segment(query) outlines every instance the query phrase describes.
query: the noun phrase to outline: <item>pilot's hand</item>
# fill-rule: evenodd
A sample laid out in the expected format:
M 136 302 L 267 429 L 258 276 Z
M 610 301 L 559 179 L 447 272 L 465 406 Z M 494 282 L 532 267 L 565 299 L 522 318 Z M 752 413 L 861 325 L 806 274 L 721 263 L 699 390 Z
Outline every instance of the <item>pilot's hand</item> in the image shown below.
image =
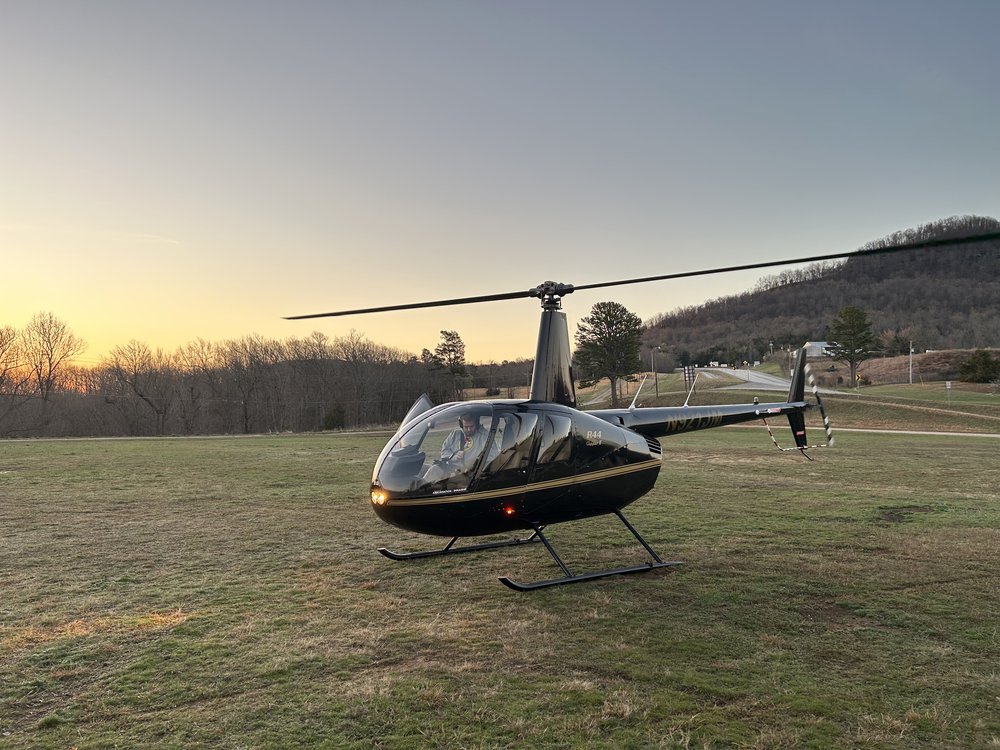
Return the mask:
M 464 458 L 464 450 L 458 450 L 453 456 L 451 460 L 454 462 L 461 462 Z

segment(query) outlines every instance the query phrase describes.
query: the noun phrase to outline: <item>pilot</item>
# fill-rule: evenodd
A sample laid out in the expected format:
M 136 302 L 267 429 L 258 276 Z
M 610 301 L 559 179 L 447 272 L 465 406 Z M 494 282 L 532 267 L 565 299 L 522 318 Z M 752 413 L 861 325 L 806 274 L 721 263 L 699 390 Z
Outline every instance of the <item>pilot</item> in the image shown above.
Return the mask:
M 470 470 L 486 445 L 489 433 L 481 424 L 476 415 L 470 412 L 462 412 L 459 420 L 460 428 L 453 431 L 445 440 L 441 448 L 440 461 L 430 467 L 424 475 L 425 482 L 434 482 L 461 471 Z

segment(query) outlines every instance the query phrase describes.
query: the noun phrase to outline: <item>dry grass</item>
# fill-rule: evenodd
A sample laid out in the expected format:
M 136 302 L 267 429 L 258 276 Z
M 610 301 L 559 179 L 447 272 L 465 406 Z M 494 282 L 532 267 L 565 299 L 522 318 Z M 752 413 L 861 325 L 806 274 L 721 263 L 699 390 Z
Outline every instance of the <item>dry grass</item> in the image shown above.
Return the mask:
M 912 360 L 914 381 L 918 383 L 956 379 L 962 364 L 971 356 L 972 350 L 940 350 L 938 351 L 914 354 Z M 910 357 L 905 355 L 896 357 L 879 357 L 868 360 L 859 366 L 860 375 L 874 384 L 909 383 L 910 374 Z M 987 350 L 996 355 L 999 350 Z M 844 366 L 839 364 L 840 369 L 844 372 Z
M 37 648 L 52 641 L 90 636 L 97 634 L 108 634 L 119 635 L 133 633 L 145 633 L 166 630 L 187 620 L 189 615 L 179 611 L 165 613 L 155 612 L 136 615 L 113 617 L 98 617 L 86 619 L 78 619 L 65 623 L 40 626 L 30 625 L 20 628 L 15 625 L 4 625 L 4 631 L 0 631 L 0 650 L 12 652 L 21 648 Z
M 664 472 L 653 492 L 630 509 L 630 517 L 664 555 L 687 562 L 675 570 L 526 594 L 510 593 L 495 577 L 550 577 L 554 567 L 537 547 L 399 564 L 373 553 L 378 545 L 417 550 L 437 543 L 378 523 L 364 500 L 370 466 L 383 438 L 353 435 L 206 440 L 17 442 L 0 444 L 0 590 L 0 745 L 12 748 L 208 747 L 447 748 L 581 747 L 608 748 L 989 747 L 999 737 L 1000 647 L 995 614 L 1000 595 L 1000 472 L 992 439 L 845 435 L 813 463 L 768 449 L 767 433 L 743 429 L 710 431 L 666 441 Z M 550 535 L 571 566 L 581 570 L 643 558 L 612 518 L 553 526 Z

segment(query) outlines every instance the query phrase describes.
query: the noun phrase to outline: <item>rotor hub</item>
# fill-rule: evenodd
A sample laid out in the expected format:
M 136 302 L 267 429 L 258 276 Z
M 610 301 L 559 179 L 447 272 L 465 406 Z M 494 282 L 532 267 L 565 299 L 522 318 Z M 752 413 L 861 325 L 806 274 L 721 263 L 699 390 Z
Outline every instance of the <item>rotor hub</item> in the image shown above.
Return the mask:
M 540 298 L 543 309 L 550 310 L 557 310 L 561 308 L 561 299 L 564 295 L 572 293 L 575 290 L 574 285 L 551 281 L 545 281 L 529 291 L 531 296 Z

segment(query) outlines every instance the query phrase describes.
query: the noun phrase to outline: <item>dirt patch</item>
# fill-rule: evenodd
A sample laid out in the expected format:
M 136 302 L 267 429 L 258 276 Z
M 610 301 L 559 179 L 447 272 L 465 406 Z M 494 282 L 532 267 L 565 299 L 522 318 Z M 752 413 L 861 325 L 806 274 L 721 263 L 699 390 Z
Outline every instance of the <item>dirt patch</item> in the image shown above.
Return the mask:
M 961 366 L 975 350 L 941 350 L 913 355 L 913 378 L 919 381 L 935 381 L 957 379 Z M 888 383 L 908 383 L 909 375 L 910 358 L 905 355 L 896 357 L 882 358 L 873 358 L 861 364 L 859 371 L 862 376 L 873 384 Z M 989 350 L 993 354 L 998 354 L 997 350 Z
M 900 523 L 906 521 L 910 515 L 917 513 L 928 513 L 936 511 L 938 509 L 931 506 L 901 506 L 897 507 L 890 507 L 880 508 L 877 517 L 878 520 L 892 523 Z
M 805 619 L 824 625 L 830 630 L 890 629 L 885 624 L 874 618 L 855 612 L 850 608 L 842 604 L 831 601 L 820 601 L 811 606 L 800 611 Z

